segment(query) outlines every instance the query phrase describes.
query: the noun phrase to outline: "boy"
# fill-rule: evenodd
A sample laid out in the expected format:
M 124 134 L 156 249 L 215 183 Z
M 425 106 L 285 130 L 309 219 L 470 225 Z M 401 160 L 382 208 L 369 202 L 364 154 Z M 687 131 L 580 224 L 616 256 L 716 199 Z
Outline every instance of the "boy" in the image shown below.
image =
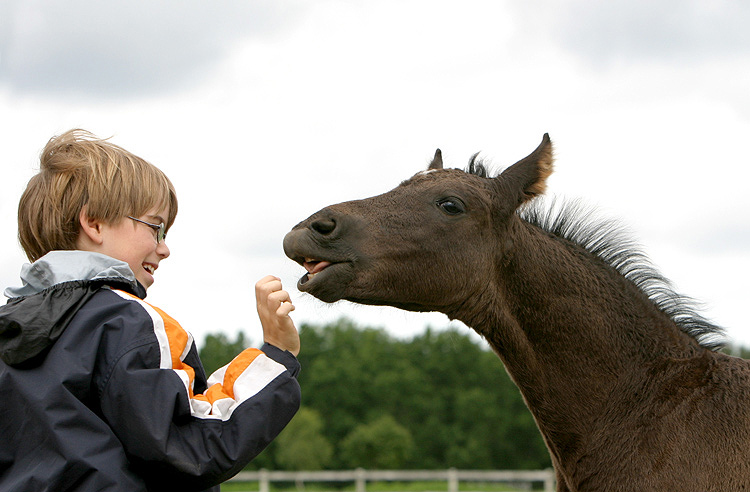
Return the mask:
M 81 130 L 73 130 L 50 140 L 41 156 L 40 172 L 31 179 L 19 203 L 19 240 L 32 264 L 22 268 L 23 287 L 6 289 L 9 302 L 0 308 L 0 481 L 1 491 L 153 491 L 220 490 L 218 485 L 238 472 L 282 430 L 299 408 L 298 361 L 299 335 L 288 313 L 294 309 L 278 278 L 267 276 L 256 284 L 257 308 L 266 341 L 261 349 L 247 349 L 207 379 L 191 335 L 168 315 L 143 301 L 161 261 L 171 254 L 164 239 L 177 214 L 177 197 L 169 179 L 152 165 L 121 148 Z

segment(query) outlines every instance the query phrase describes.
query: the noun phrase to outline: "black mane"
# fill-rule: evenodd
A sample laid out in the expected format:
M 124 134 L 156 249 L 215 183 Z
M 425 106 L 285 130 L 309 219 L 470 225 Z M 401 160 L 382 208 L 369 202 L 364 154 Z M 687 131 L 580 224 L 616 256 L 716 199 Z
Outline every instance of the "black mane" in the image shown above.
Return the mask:
M 478 159 L 479 151 L 471 157 L 468 165 L 464 172 L 480 177 L 485 178 L 489 177 L 489 173 L 487 167 L 482 160 Z
M 663 312 L 671 318 L 682 331 L 695 338 L 702 346 L 711 350 L 719 350 L 725 346 L 723 329 L 709 321 L 699 314 L 696 303 L 692 298 L 676 293 L 669 280 L 659 273 L 639 246 L 617 221 L 596 219 L 592 209 L 582 206 L 580 202 L 537 199 L 519 211 L 521 218 L 551 234 L 573 242 L 602 259 L 635 285 Z M 478 158 L 478 153 L 472 156 L 464 172 L 484 178 L 491 177 L 486 165 Z
M 619 223 L 595 218 L 593 210 L 576 201 L 566 201 L 558 205 L 558 201 L 554 199 L 545 201 L 537 199 L 519 211 L 521 218 L 555 236 L 574 242 L 600 258 L 617 270 L 620 274 L 633 283 L 663 312 L 671 318 L 682 331 L 693 337 L 704 347 L 711 350 L 718 350 L 724 347 L 724 330 L 706 319 L 698 313 L 696 303 L 693 299 L 675 292 L 669 280 L 660 274 L 634 240 L 627 234 Z

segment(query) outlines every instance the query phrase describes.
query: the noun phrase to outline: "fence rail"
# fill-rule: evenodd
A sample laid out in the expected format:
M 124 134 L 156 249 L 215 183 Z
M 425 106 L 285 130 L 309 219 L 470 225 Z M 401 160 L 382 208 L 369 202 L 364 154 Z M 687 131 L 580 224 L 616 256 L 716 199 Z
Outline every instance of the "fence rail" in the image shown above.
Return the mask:
M 332 471 L 299 471 L 295 472 L 262 470 L 246 472 L 241 472 L 231 481 L 252 482 L 258 481 L 260 492 L 270 492 L 270 482 L 293 482 L 300 484 L 307 482 L 355 482 L 356 492 L 366 492 L 366 483 L 381 481 L 447 481 L 447 492 L 459 492 L 459 482 L 466 482 L 544 483 L 544 492 L 555 492 L 555 474 L 553 470 L 518 471 L 506 470 L 459 470 L 455 469 L 441 470 L 366 470 L 361 468 L 354 470 Z

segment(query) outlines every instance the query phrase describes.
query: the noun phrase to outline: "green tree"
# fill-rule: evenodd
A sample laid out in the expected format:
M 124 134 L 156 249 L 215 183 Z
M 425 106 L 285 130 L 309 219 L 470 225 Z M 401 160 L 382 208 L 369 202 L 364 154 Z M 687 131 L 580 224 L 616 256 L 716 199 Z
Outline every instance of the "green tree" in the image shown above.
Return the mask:
M 398 469 L 403 467 L 414 451 L 414 443 L 409 430 L 398 424 L 392 416 L 384 415 L 369 423 L 356 426 L 341 443 L 341 451 L 344 463 L 352 468 L 361 467 L 371 469 Z
M 500 360 L 486 344 L 473 338 L 468 330 L 428 330 L 412 339 L 396 339 L 382 329 L 358 327 L 348 319 L 321 326 L 305 324 L 300 325 L 302 348 L 299 357 L 302 368 L 299 378 L 304 409 L 315 410 L 321 422 L 319 432 L 334 447 L 330 461 L 322 460 L 320 465 L 330 469 L 368 466 L 367 454 L 357 455 L 380 439 L 395 425 L 408 432 L 415 452 L 402 452 L 399 447 L 387 448 L 387 439 L 379 449 L 378 467 L 429 469 L 452 467 L 470 469 L 536 469 L 550 467 L 550 459 L 538 429 L 517 388 L 507 374 Z M 318 447 L 283 451 L 298 458 L 282 457 L 281 445 L 288 437 L 280 437 L 249 465 L 253 468 L 300 467 L 305 453 L 317 453 Z M 215 336 L 211 340 L 227 352 L 217 367 L 226 363 L 243 347 L 226 348 L 230 343 L 225 337 Z M 390 423 L 380 420 L 389 415 Z M 289 439 L 294 441 L 292 429 Z
M 380 413 L 382 393 L 372 385 L 372 379 L 385 371 L 389 371 L 389 355 L 392 351 L 393 342 L 384 331 L 372 329 L 361 330 L 348 320 L 341 320 L 336 323 L 322 327 L 302 326 L 301 335 L 303 349 L 300 353 L 301 372 L 299 381 L 302 388 L 304 405 L 317 410 L 325 418 L 325 426 L 332 442 L 339 442 L 356 426 L 369 420 L 371 410 Z
M 750 347 L 738 345 L 733 343 L 728 343 L 721 351 L 727 354 L 731 355 L 745 359 L 750 359 Z
M 235 341 L 231 342 L 225 333 L 210 334 L 206 336 L 203 347 L 198 352 L 207 375 L 211 375 L 214 371 L 227 364 L 243 350 L 249 346 L 249 342 L 246 338 L 243 332 L 239 332 Z
M 333 453 L 333 448 L 331 444 L 325 437 L 323 431 L 323 422 L 319 414 L 314 410 L 302 407 L 276 440 L 276 460 L 281 468 L 289 470 L 320 470 L 329 464 Z

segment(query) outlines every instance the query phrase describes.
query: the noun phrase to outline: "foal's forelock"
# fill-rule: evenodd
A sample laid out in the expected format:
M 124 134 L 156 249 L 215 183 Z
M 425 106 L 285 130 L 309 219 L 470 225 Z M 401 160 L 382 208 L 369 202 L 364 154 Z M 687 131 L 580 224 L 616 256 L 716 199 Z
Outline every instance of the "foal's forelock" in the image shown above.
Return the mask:
M 474 175 L 480 177 L 485 178 L 489 177 L 489 172 L 487 167 L 483 161 L 477 158 L 479 154 L 477 151 L 471 158 L 465 170 L 466 173 Z

